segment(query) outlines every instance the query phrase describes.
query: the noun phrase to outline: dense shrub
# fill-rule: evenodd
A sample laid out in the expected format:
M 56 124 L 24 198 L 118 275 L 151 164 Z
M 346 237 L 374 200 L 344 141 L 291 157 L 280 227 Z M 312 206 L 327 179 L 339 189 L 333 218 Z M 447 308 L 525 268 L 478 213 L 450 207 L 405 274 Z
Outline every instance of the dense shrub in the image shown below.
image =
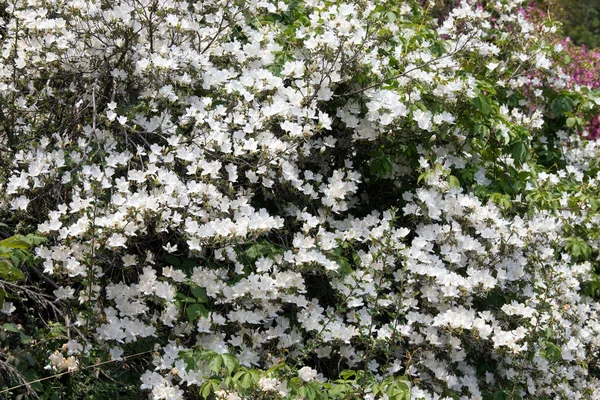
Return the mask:
M 32 335 L 37 351 L 13 356 L 39 377 L 61 376 L 12 389 L 9 376 L 4 393 L 53 398 L 59 390 L 72 398 L 138 398 L 137 388 L 154 399 L 204 398 L 415 399 L 599 398 L 598 353 L 600 326 L 597 301 L 598 214 L 598 145 L 575 135 L 597 110 L 598 92 L 571 83 L 551 20 L 534 24 L 518 1 L 461 2 L 444 16 L 417 1 L 262 1 L 214 0 L 195 2 L 121 0 L 116 2 L 76 1 L 19 1 L 2 5 L 0 91 L 4 132 L 1 217 L 17 234 L 36 233 L 45 239 L 31 244 L 44 278 L 35 276 L 34 266 L 21 266 L 22 278 L 54 297 L 57 310 L 28 320 L 26 309 L 34 300 L 24 292 L 4 309 L 13 343 L 28 346 L 17 334 Z
M 553 0 L 548 8 L 553 9 L 563 24 L 563 30 L 564 34 L 580 46 L 584 45 L 591 48 L 600 47 L 600 4 L 594 0 Z

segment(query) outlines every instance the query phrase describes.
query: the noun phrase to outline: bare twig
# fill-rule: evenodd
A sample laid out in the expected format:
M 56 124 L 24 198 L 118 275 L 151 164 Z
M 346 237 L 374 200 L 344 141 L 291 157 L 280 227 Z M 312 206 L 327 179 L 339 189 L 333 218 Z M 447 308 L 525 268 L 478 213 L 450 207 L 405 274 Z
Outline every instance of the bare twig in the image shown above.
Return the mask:
M 114 359 L 90 365 L 80 369 L 71 370 L 63 372 L 46 377 L 31 381 L 0 391 L 0 394 L 6 393 L 29 385 L 58 377 L 76 372 L 81 370 L 85 370 L 112 363 L 116 362 Z M 129 356 L 123 357 L 123 360 L 127 360 L 133 358 L 153 352 L 155 350 L 150 350 L 143 352 L 137 353 Z

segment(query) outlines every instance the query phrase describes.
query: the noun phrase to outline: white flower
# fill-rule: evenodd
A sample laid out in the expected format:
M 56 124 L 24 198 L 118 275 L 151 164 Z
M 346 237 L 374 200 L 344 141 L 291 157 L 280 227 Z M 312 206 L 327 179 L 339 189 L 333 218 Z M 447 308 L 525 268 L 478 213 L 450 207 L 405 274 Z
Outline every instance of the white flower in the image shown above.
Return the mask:
M 312 380 L 314 380 L 317 375 L 317 371 L 309 367 L 305 366 L 298 371 L 298 375 L 303 381 L 308 382 Z
M 127 254 L 121 257 L 123 264 L 124 267 L 133 266 L 137 264 L 137 255 Z
M 26 197 L 22 195 L 13 200 L 11 203 L 13 211 L 14 210 L 26 210 L 30 201 L 30 200 Z
M 5 300 L 0 311 L 1 312 L 7 315 L 11 315 L 16 309 L 12 302 L 6 301 Z
M 173 279 L 176 282 L 182 282 L 185 280 L 186 276 L 184 272 L 180 270 L 176 269 L 172 267 L 165 267 L 162 272 L 165 277 Z
M 126 243 L 127 239 L 124 235 L 116 233 L 109 238 L 107 242 L 107 246 L 112 248 L 119 247 L 126 247 Z
M 413 119 L 418 125 L 421 129 L 429 131 L 431 130 L 433 126 L 432 121 L 432 114 L 429 110 L 425 112 L 419 109 L 418 109 L 413 112 Z
M 53 293 L 56 298 L 56 301 L 63 300 L 73 299 L 74 295 L 75 289 L 70 287 L 60 287 L 53 292 Z
M 123 360 L 122 356 L 124 352 L 122 348 L 118 347 L 113 347 L 109 349 L 110 359 L 114 361 L 119 361 Z
M 258 382 L 258 385 L 261 390 L 266 392 L 271 391 L 276 391 L 278 386 L 279 386 L 279 381 L 275 378 L 269 378 L 265 376 L 262 376 Z
M 490 70 L 491 71 L 495 70 L 498 67 L 499 63 L 497 62 L 490 62 L 486 64 L 486 68 Z
M 163 249 L 169 253 L 173 253 L 177 252 L 178 246 L 177 244 L 173 245 L 172 246 L 169 242 L 166 246 L 163 246 Z

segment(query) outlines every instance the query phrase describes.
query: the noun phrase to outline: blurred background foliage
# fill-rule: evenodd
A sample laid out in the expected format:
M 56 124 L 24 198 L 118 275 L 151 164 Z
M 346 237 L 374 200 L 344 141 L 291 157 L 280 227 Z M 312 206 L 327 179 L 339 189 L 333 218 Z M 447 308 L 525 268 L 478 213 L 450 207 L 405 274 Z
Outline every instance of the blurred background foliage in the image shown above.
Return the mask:
M 600 47 L 600 0 L 554 0 L 549 3 L 550 10 L 556 14 L 556 18 L 563 23 L 563 35 L 570 38 L 572 42 L 578 45 L 584 45 L 589 48 L 595 48 Z
M 585 46 L 589 48 L 596 48 L 600 47 L 600 0 L 532 0 L 528 4 L 524 4 L 524 8 L 529 8 L 534 7 L 539 10 L 546 10 L 546 15 L 549 15 L 552 19 L 560 21 L 563 25 L 562 34 L 565 38 L 570 38 L 573 43 L 579 46 Z M 461 0 L 419 0 L 419 2 L 430 9 L 431 13 L 439 18 L 443 18 L 451 9 L 459 4 Z M 486 0 L 481 0 L 484 4 Z

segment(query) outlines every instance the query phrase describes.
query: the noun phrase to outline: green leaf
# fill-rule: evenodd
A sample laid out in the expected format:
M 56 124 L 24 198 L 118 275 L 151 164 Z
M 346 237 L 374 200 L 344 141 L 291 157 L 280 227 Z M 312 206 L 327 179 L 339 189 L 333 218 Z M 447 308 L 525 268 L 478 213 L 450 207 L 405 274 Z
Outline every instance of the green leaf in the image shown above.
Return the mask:
M 254 260 L 260 257 L 260 256 L 264 256 L 268 254 L 269 250 L 269 246 L 267 244 L 263 243 L 255 243 L 247 248 L 244 252 L 245 254 L 249 259 Z
M 196 304 L 191 304 L 187 307 L 186 312 L 187 318 L 189 322 L 195 322 L 198 317 L 201 316 L 207 317 L 208 316 L 208 312 L 206 308 L 201 304 L 195 303 Z
M 572 112 L 574 107 L 574 102 L 570 97 L 564 96 L 559 96 L 552 104 L 552 108 L 556 115 L 559 116 L 569 112 Z
M 456 189 L 460 188 L 460 183 L 459 179 L 455 176 L 454 175 L 450 175 L 447 177 L 447 181 L 450 188 L 456 188 Z
M 24 280 L 25 276 L 22 271 L 14 266 L 10 261 L 6 260 L 0 260 L 0 279 L 8 281 L 17 281 Z
M 505 210 L 509 210 L 512 206 L 512 202 L 510 196 L 511 195 L 499 193 L 493 193 L 490 197 L 491 200 L 501 208 Z
M 183 268 L 185 270 L 190 270 L 196 266 L 197 266 L 197 263 L 193 260 L 185 258 L 185 259 L 182 260 L 181 264 L 181 268 Z
M 345 380 L 349 380 L 351 378 L 356 378 L 357 374 L 357 372 L 353 370 L 348 370 L 348 369 L 340 372 L 340 377 Z
M 493 400 L 510 400 L 510 396 L 506 393 L 503 391 L 496 391 L 493 396 Z
M 487 125 L 481 124 L 475 124 L 474 129 L 474 133 L 483 139 L 484 138 L 488 137 L 490 134 L 490 129 Z
M 39 379 L 39 375 L 32 369 L 28 369 L 24 374 L 25 377 L 27 382 L 32 382 L 29 384 L 34 391 L 42 392 L 44 388 L 42 384 L 38 381 Z
M 177 266 L 177 267 L 181 266 L 181 262 L 180 258 L 172 255 L 167 255 L 164 257 L 166 262 L 173 266 Z
M 512 147 L 511 151 L 514 159 L 520 163 L 522 164 L 523 163 L 527 161 L 528 155 L 528 149 L 527 145 L 523 142 L 516 142 Z
M 23 237 L 17 236 L 13 236 L 8 238 L 1 241 L 0 242 L 0 246 L 12 249 L 29 249 L 31 244 L 24 240 L 23 241 Z
M 235 382 L 239 381 L 241 377 L 242 377 L 247 373 L 245 369 L 244 370 L 238 371 L 233 377 L 233 381 Z
M 347 258 L 343 256 L 334 255 L 333 257 L 332 255 L 333 260 L 339 265 L 337 272 L 343 277 L 344 277 L 353 272 L 352 266 Z
M 380 157 L 372 160 L 371 161 L 369 166 L 369 170 L 371 174 L 379 178 L 383 178 L 387 175 L 392 172 L 393 167 L 391 162 L 389 161 L 387 157 Z
M 211 386 L 210 382 L 205 382 L 201 387 L 201 388 L 200 392 L 203 398 L 206 399 L 210 396 L 211 390 Z
M 24 334 L 20 334 L 20 339 L 23 344 L 27 344 L 31 343 L 32 339 L 30 336 Z
M 477 84 L 479 89 L 483 91 L 487 92 L 493 95 L 494 94 L 496 94 L 496 90 L 494 86 L 491 82 L 483 81 L 478 81 Z
M 314 400 L 316 395 L 314 390 L 312 386 L 307 385 L 299 388 L 299 394 L 308 400 Z
M 29 234 L 22 239 L 26 241 L 26 242 L 30 244 L 30 247 L 38 245 L 47 241 L 46 237 L 36 235 L 34 234 Z
M 253 383 L 253 378 L 251 374 L 252 373 L 246 372 L 242 377 L 240 381 L 240 385 L 243 389 L 247 389 L 251 387 Z
M 16 333 L 21 333 L 19 329 L 13 324 L 9 323 L 6 323 L 2 325 L 2 329 L 8 331 Z
M 485 96 L 481 94 L 480 94 L 472 100 L 473 105 L 483 114 L 488 116 L 491 112 L 491 105 L 489 99 Z
M 188 370 L 193 370 L 197 369 L 199 365 L 201 365 L 202 361 L 199 353 L 195 351 L 191 350 L 187 350 L 185 351 L 181 351 L 179 352 L 179 356 L 184 362 L 185 363 Z
M 552 362 L 559 361 L 562 357 L 562 351 L 561 347 L 553 343 L 549 343 L 545 349 L 544 350 L 543 354 L 546 359 Z
M 195 285 L 191 286 L 191 292 L 198 301 L 202 303 L 208 302 L 208 297 L 206 293 L 206 289 Z
M 236 370 L 238 369 L 239 365 L 238 360 L 233 356 L 229 354 L 224 354 L 222 355 L 223 363 L 229 374 L 231 374 Z
M 427 171 L 420 174 L 417 180 L 417 183 L 420 183 L 422 180 L 427 181 L 428 178 L 431 173 L 431 171 Z
M 217 374 L 221 373 L 221 368 L 223 364 L 224 360 L 222 356 L 223 355 L 217 354 L 209 361 L 208 366 L 210 370 Z
M 329 397 L 332 398 L 342 397 L 346 394 L 345 393 L 349 391 L 350 387 L 350 385 L 344 384 L 334 384 L 328 391 Z
M 572 237 L 567 239 L 566 238 L 565 250 L 569 252 L 574 258 L 579 259 L 589 259 L 592 253 L 592 249 L 591 248 L 586 241 L 580 238 L 576 237 Z

